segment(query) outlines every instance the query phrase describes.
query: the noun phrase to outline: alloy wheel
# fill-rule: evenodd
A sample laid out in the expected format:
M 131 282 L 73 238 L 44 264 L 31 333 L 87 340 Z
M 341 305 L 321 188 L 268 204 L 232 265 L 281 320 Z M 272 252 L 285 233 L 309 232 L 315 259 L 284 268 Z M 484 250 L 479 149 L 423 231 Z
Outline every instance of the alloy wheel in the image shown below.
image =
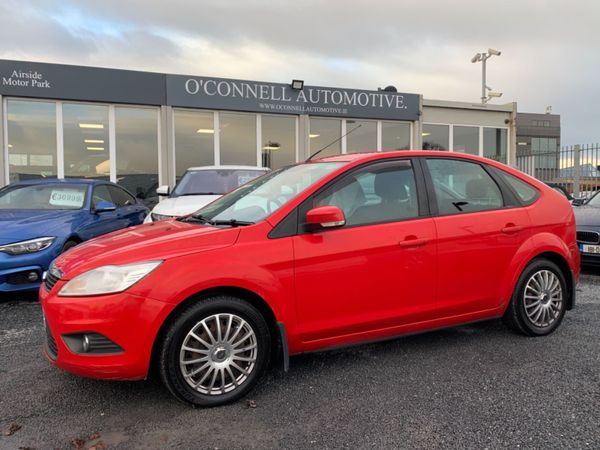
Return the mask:
M 255 367 L 258 353 L 256 333 L 249 323 L 239 316 L 229 313 L 222 313 L 208 316 L 196 324 L 187 334 L 183 341 L 180 351 L 179 368 L 187 384 L 200 393 L 207 395 L 221 395 L 235 390 L 246 381 Z
M 526 285 L 524 293 L 524 306 L 526 315 L 529 321 L 537 327 L 542 328 L 550 327 L 559 316 L 561 311 L 563 300 L 563 289 L 560 280 L 556 274 L 550 270 L 544 269 L 536 272 L 530 277 Z

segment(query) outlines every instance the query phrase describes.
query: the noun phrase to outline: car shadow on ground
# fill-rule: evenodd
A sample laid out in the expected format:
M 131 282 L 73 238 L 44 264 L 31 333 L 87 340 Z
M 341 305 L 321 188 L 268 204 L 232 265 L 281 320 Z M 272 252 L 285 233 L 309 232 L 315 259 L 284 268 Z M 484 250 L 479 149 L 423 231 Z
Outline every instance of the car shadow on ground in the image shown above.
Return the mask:
M 383 341 L 312 353 L 303 354 L 291 357 L 290 370 L 286 373 L 279 364 L 271 366 L 259 384 L 247 397 L 232 405 L 244 405 L 248 399 L 258 398 L 264 401 L 271 401 L 282 392 L 294 392 L 301 397 L 303 390 L 340 377 L 340 373 L 351 378 L 362 376 L 376 367 L 400 365 L 410 368 L 423 364 L 424 360 L 431 359 L 433 365 L 442 356 L 469 351 L 480 340 L 487 342 L 493 341 L 495 346 L 502 340 L 510 341 L 516 336 L 498 320 L 484 322 L 420 334 L 394 338 Z M 107 411 L 113 408 L 118 409 L 126 405 L 135 409 L 143 409 L 145 404 L 160 404 L 167 409 L 189 408 L 188 406 L 176 401 L 162 385 L 157 374 L 153 373 L 148 380 L 132 382 L 115 382 L 82 378 L 62 372 L 56 372 L 55 376 L 60 378 L 57 382 L 67 390 L 78 394 L 73 397 L 64 399 L 66 408 L 70 408 L 69 403 L 76 397 L 79 404 L 93 403 L 99 397 L 106 400 L 105 404 Z M 381 383 L 386 381 L 381 372 L 373 374 L 372 382 Z

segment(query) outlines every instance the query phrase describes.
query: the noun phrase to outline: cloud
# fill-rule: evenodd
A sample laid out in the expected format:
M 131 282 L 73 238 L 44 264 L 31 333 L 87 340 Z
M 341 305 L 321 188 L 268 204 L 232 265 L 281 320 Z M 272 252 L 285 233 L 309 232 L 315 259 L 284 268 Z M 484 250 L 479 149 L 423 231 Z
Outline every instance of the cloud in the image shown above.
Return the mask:
M 594 32 L 600 12 L 600 2 L 582 0 L 574 4 L 556 0 L 529 0 L 497 2 L 468 0 L 458 2 L 378 0 L 366 2 L 343 0 L 293 2 L 280 0 L 181 0 L 157 1 L 33 0 L 25 1 L 5 0 L 0 6 L 0 42 L 8 43 L 0 53 L 0 57 L 56 62 L 285 82 L 293 78 L 301 78 L 312 84 L 372 89 L 393 83 L 400 91 L 421 93 L 427 98 L 474 101 L 480 98 L 480 64 L 469 63 L 473 54 L 490 46 L 502 50 L 502 56 L 488 60 L 488 84 L 504 93 L 502 101 L 517 101 L 521 111 L 544 111 L 548 104 L 562 115 L 563 144 L 600 139 L 592 105 L 600 101 L 600 91 L 594 78 L 600 68 L 599 35 Z

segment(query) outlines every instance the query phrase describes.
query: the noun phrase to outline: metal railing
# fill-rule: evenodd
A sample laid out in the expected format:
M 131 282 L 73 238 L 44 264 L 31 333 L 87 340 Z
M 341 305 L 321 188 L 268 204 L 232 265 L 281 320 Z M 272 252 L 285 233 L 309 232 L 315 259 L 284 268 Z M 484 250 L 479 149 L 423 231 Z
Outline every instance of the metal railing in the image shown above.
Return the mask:
M 517 154 L 517 168 L 522 171 L 544 182 L 559 185 L 576 198 L 588 198 L 600 189 L 600 144 L 589 144 L 587 145 L 576 145 L 564 147 L 557 151 L 547 152 L 530 152 Z

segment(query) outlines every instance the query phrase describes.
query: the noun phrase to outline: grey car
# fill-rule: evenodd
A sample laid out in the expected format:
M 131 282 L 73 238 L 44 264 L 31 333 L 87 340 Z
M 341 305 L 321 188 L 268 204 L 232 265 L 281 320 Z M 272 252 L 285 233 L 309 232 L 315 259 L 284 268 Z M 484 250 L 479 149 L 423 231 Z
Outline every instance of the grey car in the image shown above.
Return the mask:
M 577 233 L 577 239 L 581 256 L 581 262 L 585 265 L 600 265 L 600 193 L 596 193 L 585 205 L 573 207 L 576 219 Z

